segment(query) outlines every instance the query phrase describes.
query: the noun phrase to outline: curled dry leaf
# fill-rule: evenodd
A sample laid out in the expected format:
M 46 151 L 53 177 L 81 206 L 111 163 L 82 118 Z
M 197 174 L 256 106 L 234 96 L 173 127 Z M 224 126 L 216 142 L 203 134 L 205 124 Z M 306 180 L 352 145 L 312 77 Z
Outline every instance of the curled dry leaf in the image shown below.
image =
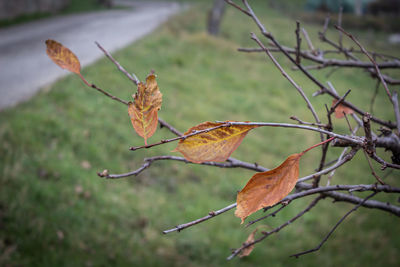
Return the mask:
M 157 129 L 158 119 L 158 110 L 160 110 L 162 101 L 162 95 L 157 84 L 156 80 L 156 76 L 153 74 L 149 74 L 146 79 L 146 83 L 139 82 L 137 92 L 133 95 L 134 101 L 129 103 L 128 107 L 128 111 L 133 127 L 138 135 L 144 138 L 145 143 L 147 146 L 147 139 L 151 137 Z
M 244 125 L 233 125 L 219 128 L 192 136 L 188 137 L 185 139 L 180 140 L 174 152 L 179 151 L 188 160 L 195 163 L 200 163 L 208 161 L 213 161 L 222 162 L 228 159 L 231 154 L 235 151 L 249 131 L 258 126 Z M 223 123 L 204 122 L 189 129 L 184 135 L 190 134 L 194 132 L 212 128 L 225 124 Z
M 254 244 L 247 247 L 242 250 L 239 256 L 241 258 L 250 255 L 250 254 L 254 248 Z M 257 231 L 257 229 L 255 229 L 248 237 L 244 245 L 250 244 L 250 243 L 254 242 L 255 238 L 255 234 Z
M 340 104 L 335 108 L 335 117 L 338 118 L 343 118 L 345 113 L 346 115 L 350 114 L 353 114 L 354 112 L 354 110 L 344 105 Z M 338 100 L 334 99 L 332 103 L 332 107 L 333 106 L 337 103 Z
M 56 41 L 50 39 L 45 42 L 47 47 L 46 52 L 49 57 L 59 66 L 64 69 L 66 69 L 79 75 L 80 75 L 80 64 L 79 60 L 73 52 L 72 52 L 61 44 Z
M 299 174 L 299 160 L 304 153 L 291 154 L 281 165 L 274 169 L 268 171 L 255 174 L 247 183 L 243 189 L 237 194 L 237 208 L 234 214 L 241 219 L 243 223 L 246 218 L 253 213 L 265 207 L 274 205 L 288 195 L 292 190 L 296 184 Z

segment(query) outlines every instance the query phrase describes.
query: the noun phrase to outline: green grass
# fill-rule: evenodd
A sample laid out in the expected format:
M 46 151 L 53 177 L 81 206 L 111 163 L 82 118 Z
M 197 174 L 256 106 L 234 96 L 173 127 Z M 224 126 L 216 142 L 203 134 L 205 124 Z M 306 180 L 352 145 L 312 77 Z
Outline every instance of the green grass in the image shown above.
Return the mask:
M 380 211 L 360 209 L 345 221 L 320 251 L 297 260 L 287 256 L 317 245 L 336 222 L 352 205 L 324 200 L 315 209 L 281 232 L 258 245 L 249 257 L 226 262 L 230 249 L 241 245 L 254 228 L 245 229 L 231 211 L 214 219 L 181 232 L 163 236 L 161 231 L 178 224 L 195 219 L 234 202 L 238 191 L 254 173 L 247 170 L 218 169 L 174 162 L 157 162 L 139 176 L 114 181 L 98 179 L 96 172 L 108 169 L 115 174 L 139 168 L 144 157 L 172 154 L 173 144 L 132 152 L 128 150 L 129 146 L 142 144 L 143 140 L 134 133 L 128 117 L 126 107 L 85 87 L 77 76 L 70 75 L 44 90 L 31 100 L 0 113 L 0 265 L 35 266 L 271 266 L 397 266 L 400 243 L 398 218 Z M 222 26 L 221 38 L 214 38 L 204 34 L 206 13 L 194 9 L 174 18 L 151 35 L 113 55 L 127 69 L 143 80 L 152 68 L 156 71 L 163 96 L 163 105 L 160 116 L 182 131 L 203 121 L 236 120 L 290 122 L 289 117 L 295 115 L 304 120 L 312 121 L 312 117 L 295 90 L 263 55 L 236 53 L 237 46 L 255 46 L 249 39 L 249 32 L 257 30 L 248 18 L 229 8 Z M 251 132 L 232 156 L 272 168 L 281 163 L 289 154 L 298 152 L 317 142 L 318 135 L 298 130 L 260 128 Z M 137 89 L 104 58 L 82 72 L 88 80 L 122 98 L 128 100 Z M 330 78 L 341 95 L 351 87 L 349 100 L 368 110 L 375 83 L 361 71 L 348 69 L 334 73 Z M 294 45 L 294 21 L 258 2 L 256 8 L 263 21 L 283 44 Z M 345 167 L 338 170 L 334 178 L 335 183 L 374 183 L 364 156 L 360 154 Z M 295 215 L 310 202 L 311 198 L 293 202 L 277 216 L 260 223 L 258 227 L 262 230 L 277 226 Z M 367 33 L 356 32 L 362 42 L 367 43 L 369 48 L 399 54 L 395 47 L 390 47 L 378 37 L 370 40 Z M 394 120 L 384 92 L 380 89 L 375 105 L 376 115 Z M 301 161 L 300 176 L 312 173 L 320 152 L 316 150 L 305 155 Z M 297 72 L 289 71 L 309 96 L 317 89 Z M 332 102 L 327 95 L 312 99 L 315 108 L 321 112 Z M 149 142 L 174 136 L 165 129 L 159 129 Z M 389 184 L 398 185 L 398 172 L 394 172 L 385 179 Z M 338 132 L 347 132 L 345 121 L 334 119 Z M 315 25 L 307 25 L 308 32 L 315 37 L 318 29 Z M 341 149 L 332 149 L 328 160 L 334 159 Z M 327 70 L 314 74 L 325 82 Z M 288 60 L 278 57 L 284 66 Z M 386 174 L 375 166 L 379 175 Z M 375 199 L 388 200 L 383 195 Z M 262 215 L 260 211 L 251 218 Z

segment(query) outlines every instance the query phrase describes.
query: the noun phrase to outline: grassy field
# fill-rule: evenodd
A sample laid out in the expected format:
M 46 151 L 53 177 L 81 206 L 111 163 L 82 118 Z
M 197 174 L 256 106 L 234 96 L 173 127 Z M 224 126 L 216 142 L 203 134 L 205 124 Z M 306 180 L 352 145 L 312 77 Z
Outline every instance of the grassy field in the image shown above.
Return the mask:
M 164 236 L 160 231 L 194 219 L 235 202 L 236 194 L 254 173 L 246 170 L 219 169 L 172 162 L 158 162 L 139 176 L 112 181 L 98 178 L 96 172 L 107 168 L 113 173 L 125 172 L 141 166 L 143 157 L 176 154 L 171 152 L 176 143 L 134 152 L 128 150 L 129 146 L 143 144 L 143 140 L 134 133 L 125 107 L 84 86 L 77 76 L 70 75 L 42 91 L 31 100 L 0 114 L 0 265 L 6 266 L 267 266 L 395 266 L 399 263 L 400 231 L 398 218 L 379 211 L 360 209 L 346 220 L 319 252 L 295 260 L 288 255 L 316 246 L 331 228 L 353 206 L 324 200 L 315 209 L 277 235 L 272 236 L 257 246 L 250 257 L 225 262 L 231 248 L 239 247 L 254 228 L 244 228 L 231 211 L 212 220 L 181 232 Z M 182 131 L 203 121 L 236 120 L 290 122 L 289 117 L 294 114 L 305 121 L 312 121 L 312 117 L 297 93 L 263 55 L 236 53 L 237 46 L 255 46 L 249 39 L 249 32 L 258 30 L 248 19 L 229 7 L 223 23 L 221 37 L 215 38 L 204 33 L 207 10 L 201 6 L 174 18 L 151 35 L 115 54 L 115 58 L 127 69 L 143 80 L 151 69 L 155 70 L 163 97 L 163 106 L 159 116 Z M 298 152 L 317 142 L 318 135 L 298 130 L 260 128 L 250 133 L 233 156 L 271 168 L 281 163 L 289 154 Z M 128 100 L 137 89 L 108 60 L 103 59 L 82 71 L 88 80 L 122 98 Z M 329 79 L 341 94 L 352 88 L 349 100 L 368 110 L 375 83 L 360 70 L 336 71 Z M 262 20 L 283 44 L 294 45 L 294 20 L 260 2 L 255 6 Z M 374 183 L 374 179 L 363 157 L 360 153 L 348 166 L 337 171 L 334 183 Z M 293 202 L 277 216 L 257 224 L 260 230 L 270 229 L 289 219 L 310 202 L 310 198 Z M 355 32 L 370 49 L 399 54 L 397 48 L 388 46 L 382 33 Z M 394 120 L 384 92 L 380 89 L 373 114 Z M 301 162 L 300 177 L 312 173 L 319 155 L 319 149 L 304 156 Z M 289 71 L 310 96 L 317 88 L 298 73 Z M 315 108 L 321 112 L 331 100 L 327 95 L 312 99 Z M 165 129 L 159 129 L 149 142 L 174 136 Z M 399 186 L 399 172 L 394 172 L 385 178 L 388 183 Z M 345 122 L 334 119 L 338 132 L 348 132 Z M 315 25 L 305 25 L 314 38 L 319 28 Z M 325 82 L 328 70 L 315 74 Z M 333 148 L 328 160 L 333 159 L 340 151 Z M 283 65 L 289 62 L 285 59 L 278 57 Z M 251 218 L 262 215 L 260 211 Z M 385 175 L 377 168 L 378 175 Z

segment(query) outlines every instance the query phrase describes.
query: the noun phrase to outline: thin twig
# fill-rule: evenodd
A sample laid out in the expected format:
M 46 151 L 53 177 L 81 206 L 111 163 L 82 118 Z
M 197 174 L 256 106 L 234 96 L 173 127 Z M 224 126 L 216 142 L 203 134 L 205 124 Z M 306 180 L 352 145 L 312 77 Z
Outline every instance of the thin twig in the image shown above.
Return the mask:
M 325 58 L 320 55 L 316 56 L 310 51 L 301 50 L 299 55 L 305 59 L 310 60 L 319 64 L 320 65 L 303 67 L 303 68 L 308 69 L 319 69 L 329 67 L 338 67 L 359 68 L 366 69 L 374 67 L 374 63 L 362 61 L 360 60 L 356 61 L 352 60 L 344 60 L 332 58 Z M 390 68 L 396 69 L 400 68 L 400 63 L 398 60 L 376 63 L 380 69 L 392 69 Z M 260 48 L 238 48 L 237 50 L 240 52 L 245 52 L 249 53 L 256 52 L 264 52 L 264 49 Z M 283 46 L 282 47 L 285 51 L 290 54 L 296 54 L 297 52 L 296 48 L 291 48 Z M 282 52 L 282 50 L 276 47 L 268 47 L 270 52 Z M 324 54 L 328 51 L 321 51 L 321 54 Z M 297 67 L 296 69 L 301 69 Z
M 247 228 L 248 227 L 253 224 L 265 219 L 269 217 L 275 217 L 277 213 L 278 213 L 287 206 L 288 206 L 289 202 L 288 204 L 282 205 L 281 206 L 281 207 L 273 212 L 259 218 L 255 220 L 248 222 L 245 227 Z
M 362 145 L 363 141 L 355 137 L 351 137 L 334 133 L 318 128 L 302 125 L 282 123 L 253 122 L 222 122 L 216 121 L 220 123 L 220 125 L 202 130 L 200 130 L 184 135 L 169 139 L 165 139 L 160 141 L 156 143 L 135 147 L 130 147 L 130 150 L 135 151 L 141 149 L 148 148 L 179 140 L 183 140 L 193 136 L 212 131 L 221 128 L 225 127 L 229 127 L 233 125 L 253 126 L 266 127 L 273 127 L 294 128 L 308 130 L 330 135 L 328 136 L 346 140 L 356 145 Z
M 183 230 L 184 229 L 203 222 L 221 214 L 232 209 L 236 207 L 236 203 L 235 203 L 216 211 L 212 211 L 208 213 L 209 214 L 205 216 L 196 220 L 183 224 L 178 225 L 173 228 L 166 230 L 163 231 L 163 234 L 167 234 L 175 231 L 179 232 Z
M 89 86 L 94 89 L 95 89 L 100 92 L 112 99 L 117 101 L 125 105 L 126 105 L 130 104 L 128 102 L 117 97 L 110 94 L 102 89 L 98 87 L 94 84 L 90 84 Z
M 241 247 L 233 251 L 231 255 L 227 257 L 227 261 L 232 259 L 236 256 L 244 249 L 262 241 L 270 235 L 278 232 L 287 226 L 291 224 L 310 210 L 324 197 L 320 196 L 319 196 L 313 200 L 307 207 L 295 216 L 289 220 L 278 227 L 268 232 L 262 232 L 263 236 L 251 242 L 243 244 Z
M 304 38 L 305 36 L 306 41 L 311 52 L 315 57 L 318 54 L 314 47 L 310 38 L 305 28 L 303 27 L 301 28 Z
M 318 246 L 312 249 L 306 251 L 291 255 L 291 257 L 295 257 L 297 258 L 300 256 L 310 253 L 314 252 L 320 249 L 324 243 L 328 240 L 331 235 L 335 230 L 346 218 L 348 216 L 353 212 L 355 211 L 370 198 L 377 194 L 377 192 L 374 192 L 368 196 L 360 203 L 353 208 L 342 217 L 331 230 L 325 237 Z
M 366 158 L 369 166 L 371 170 L 371 174 L 375 177 L 378 182 L 383 185 L 385 184 L 382 179 L 378 176 L 374 170 L 371 162 L 370 159 L 365 151 L 365 150 L 363 151 Z
M 264 36 L 272 41 L 275 46 L 280 49 L 285 56 L 303 72 L 306 76 L 308 78 L 320 88 L 324 92 L 329 94 L 339 100 L 339 95 L 335 94 L 328 89 L 312 75 L 301 65 L 296 63 L 295 59 L 287 52 L 273 36 L 273 35 L 266 30 L 264 25 L 261 23 L 248 3 L 247 0 L 242 0 L 247 9 L 246 15 L 250 16 L 256 24 Z M 372 120 L 380 124 L 390 128 L 396 128 L 395 124 L 390 122 L 386 122 L 374 117 L 371 117 Z M 355 111 L 360 114 L 364 116 L 365 112 L 345 100 L 343 103 L 346 107 L 347 106 Z M 340 49 L 337 45 L 334 47 Z
M 298 179 L 298 182 L 304 182 L 311 179 L 315 179 L 315 178 L 330 172 L 338 168 L 344 164 L 349 161 L 353 158 L 357 151 L 357 147 L 356 149 L 353 148 L 349 153 L 345 154 L 345 155 L 341 160 L 337 162 L 333 165 L 327 168 L 315 173 Z
M 378 93 L 380 82 L 380 80 L 377 80 L 377 82 L 376 86 L 375 91 L 371 99 L 370 108 L 370 113 L 373 114 L 373 108 L 375 101 L 376 98 Z M 399 123 L 396 124 L 399 125 Z
M 317 124 L 321 124 L 321 122 L 313 106 L 301 87 L 285 72 L 281 66 L 269 51 L 261 42 L 254 33 L 251 33 L 251 38 L 263 49 L 264 49 L 269 58 L 270 58 L 275 65 L 280 71 L 283 76 L 293 85 L 300 94 L 305 101 L 313 116 Z M 322 142 L 323 138 L 322 134 L 321 133 L 320 137 Z
M 400 169 L 400 165 L 387 162 L 381 158 L 375 153 L 374 154 L 370 156 L 373 159 L 379 163 L 383 165 L 382 166 L 381 169 L 383 170 L 388 167 L 396 169 Z
M 344 7 L 340 6 L 338 16 L 338 24 L 340 28 L 342 25 L 342 20 L 343 8 Z M 341 32 L 339 32 L 339 35 L 338 40 L 339 46 L 342 51 L 343 48 L 343 36 Z
M 295 116 L 291 116 L 290 119 L 297 121 L 298 123 L 304 125 L 315 126 L 325 128 L 327 128 L 327 125 L 325 124 L 321 124 L 306 122 L 302 120 Z
M 259 164 L 244 162 L 239 160 L 231 157 L 225 162 L 212 162 L 194 163 L 189 161 L 182 157 L 172 156 L 153 156 L 155 157 L 145 158 L 143 164 L 137 169 L 133 171 L 125 173 L 119 174 L 109 174 L 108 170 L 103 171 L 98 173 L 98 176 L 103 178 L 110 179 L 116 179 L 123 178 L 131 176 L 136 176 L 142 172 L 150 166 L 153 162 L 157 161 L 166 160 L 170 160 L 183 162 L 189 164 L 196 164 L 209 166 L 213 166 L 223 168 L 242 168 L 252 170 L 259 172 L 263 172 L 268 170 L 268 169 L 258 165 Z
M 296 63 L 299 64 L 301 63 L 300 50 L 301 52 L 301 42 L 302 40 L 300 36 L 300 22 L 298 21 L 296 21 L 296 28 L 295 32 L 296 40 Z
M 396 121 L 397 126 L 397 130 L 400 136 L 400 112 L 399 107 L 398 96 L 397 91 L 393 91 L 392 99 L 391 99 L 393 104 L 394 110 Z
M 115 64 L 118 69 L 119 70 L 124 74 L 136 85 L 138 85 L 140 81 L 138 79 L 134 73 L 133 76 L 126 71 L 119 62 L 114 59 L 109 52 L 104 49 L 98 42 L 95 42 L 95 43 L 104 54 Z
M 336 101 L 336 102 L 331 108 L 329 112 L 329 115 L 333 114 L 335 111 L 335 110 L 337 107 L 339 105 L 344 101 L 347 96 L 351 91 L 350 88 L 340 99 Z
M 347 32 L 342 28 L 340 26 L 336 26 L 335 24 L 335 28 L 346 35 L 358 45 L 359 47 L 369 59 L 373 64 L 375 68 L 376 72 L 380 79 L 382 83 L 391 102 L 392 102 L 392 97 L 388 87 L 384 79 L 383 78 L 379 68 L 376 62 L 375 61 L 368 52 L 355 37 L 351 34 Z

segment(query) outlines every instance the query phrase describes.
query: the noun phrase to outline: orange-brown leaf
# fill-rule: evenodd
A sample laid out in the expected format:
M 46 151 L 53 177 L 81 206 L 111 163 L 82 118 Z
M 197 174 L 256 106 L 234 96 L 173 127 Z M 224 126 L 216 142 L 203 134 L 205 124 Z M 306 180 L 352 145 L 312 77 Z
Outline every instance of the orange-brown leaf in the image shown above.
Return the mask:
M 354 110 L 344 105 L 340 104 L 335 108 L 335 117 L 338 118 L 343 118 L 345 113 L 346 115 L 350 114 L 353 114 L 354 112 Z M 338 100 L 334 99 L 332 103 L 332 107 L 333 106 L 337 103 Z
M 195 163 L 200 163 L 208 161 L 216 161 L 221 162 L 227 160 L 240 144 L 249 131 L 258 126 L 244 125 L 233 125 L 211 130 L 211 131 L 195 135 L 179 141 L 178 145 L 174 151 L 180 152 L 188 160 Z M 205 122 L 189 129 L 185 134 L 186 135 L 198 131 L 216 127 L 224 123 Z
M 255 174 L 247 183 L 243 189 L 237 194 L 237 208 L 234 214 L 241 219 L 243 224 L 246 217 L 263 208 L 274 205 L 288 195 L 292 190 L 296 184 L 299 174 L 299 161 L 303 153 L 290 155 L 281 165 L 274 169 L 268 171 Z
M 147 144 L 147 139 L 151 137 L 157 129 L 158 121 L 158 111 L 161 107 L 162 99 L 162 95 L 157 84 L 156 80 L 156 76 L 153 74 L 149 74 L 146 79 L 146 83 L 139 82 L 138 87 L 136 94 L 132 97 L 134 97 L 134 103 L 130 102 L 128 106 L 128 111 L 133 127 L 137 133 L 139 135 L 144 138 L 145 144 Z
M 250 255 L 250 254 L 254 248 L 254 244 L 243 249 L 240 254 L 240 258 Z M 245 243 L 243 244 L 249 244 L 253 242 L 254 242 L 255 238 L 255 234 L 257 231 L 257 229 L 255 229 L 248 237 Z
M 45 42 L 47 47 L 46 52 L 49 57 L 58 65 L 62 68 L 68 70 L 77 74 L 80 74 L 80 64 L 79 60 L 73 52 L 72 52 L 61 44 L 53 40 L 50 40 L 50 39 Z

